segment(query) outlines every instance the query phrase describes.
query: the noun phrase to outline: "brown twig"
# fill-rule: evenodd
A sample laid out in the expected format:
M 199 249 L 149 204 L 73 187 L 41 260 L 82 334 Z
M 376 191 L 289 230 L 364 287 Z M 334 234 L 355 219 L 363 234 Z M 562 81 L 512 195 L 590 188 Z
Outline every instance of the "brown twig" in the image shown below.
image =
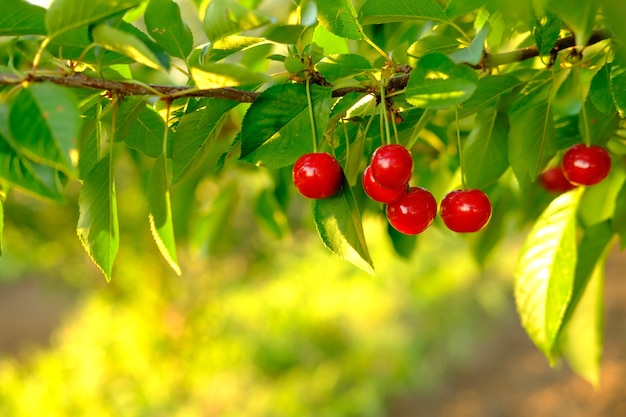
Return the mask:
M 232 88 L 197 89 L 186 86 L 144 85 L 132 82 L 107 80 L 90 77 L 80 73 L 59 76 L 45 75 L 30 75 L 25 78 L 12 74 L 0 74 L 0 85 L 15 85 L 25 82 L 39 83 L 44 82 L 49 82 L 68 87 L 93 89 L 123 96 L 158 96 L 162 99 L 167 100 L 192 97 L 205 97 L 229 100 L 245 103 L 252 103 L 260 93 Z M 533 46 L 499 54 L 486 54 L 479 65 L 469 65 L 474 68 L 485 70 L 499 66 L 530 59 L 540 55 L 537 46 Z M 404 89 L 407 85 L 411 69 L 406 68 L 402 73 L 391 78 L 389 82 L 388 89 L 398 91 Z M 573 35 L 559 39 L 553 49 L 553 53 L 577 46 Z M 346 87 L 333 90 L 333 97 L 340 97 L 352 92 L 366 93 L 370 91 L 365 87 Z M 586 44 L 588 46 L 610 38 L 610 33 L 605 30 L 595 30 Z
M 63 76 L 39 75 L 29 76 L 26 80 L 13 74 L 0 74 L 0 85 L 15 85 L 25 81 L 34 83 L 49 82 L 67 87 L 84 88 L 110 92 L 123 96 L 150 96 L 159 95 L 163 100 L 168 99 L 190 97 L 204 97 L 224 99 L 247 103 L 253 102 L 260 93 L 232 88 L 194 89 L 187 86 L 143 85 L 131 82 L 106 80 L 90 77 L 80 73 L 76 73 L 71 75 Z
M 520 62 L 526 60 L 539 56 L 540 52 L 536 46 L 532 46 L 505 53 L 491 55 L 487 55 L 484 61 L 486 68 L 491 68 L 516 62 Z M 554 53 L 577 46 L 575 36 L 573 35 L 558 39 L 553 49 Z M 591 36 L 585 46 L 590 46 L 603 40 L 609 39 L 611 35 L 607 30 L 597 30 L 592 32 Z

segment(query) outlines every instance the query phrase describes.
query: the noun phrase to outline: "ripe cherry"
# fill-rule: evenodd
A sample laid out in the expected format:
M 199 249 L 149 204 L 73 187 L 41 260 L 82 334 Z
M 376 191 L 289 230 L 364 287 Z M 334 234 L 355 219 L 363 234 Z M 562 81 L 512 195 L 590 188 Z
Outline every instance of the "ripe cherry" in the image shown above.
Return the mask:
M 562 162 L 562 169 L 565 176 L 571 184 L 591 186 L 598 183 L 607 177 L 611 169 L 611 161 L 610 157 L 605 149 L 596 145 L 587 146 L 584 144 L 578 144 L 571 147 L 565 152 Z
M 313 199 L 319 199 L 331 197 L 339 191 L 342 185 L 343 177 L 341 166 L 333 156 L 327 153 L 312 153 L 303 155 L 297 159 L 293 167 L 292 176 L 294 184 L 298 191 L 304 196 Z
M 437 204 L 435 199 L 429 191 L 421 187 L 409 187 L 411 188 L 396 201 L 387 205 L 386 212 L 387 218 L 390 224 L 397 230 L 402 233 L 409 235 L 419 234 L 431 225 L 436 216 L 437 210 Z
M 404 146 L 396 144 L 389 144 L 378 147 L 374 152 L 372 156 L 371 163 L 372 176 L 377 183 L 384 188 L 397 189 L 406 186 L 411 178 L 413 167 L 413 160 L 411 154 Z
M 455 190 L 447 194 L 442 201 L 440 211 L 441 217 L 446 226 L 451 230 L 460 233 L 465 233 L 476 232 L 480 230 L 489 222 L 492 213 L 492 209 L 490 201 L 486 194 L 477 189 L 472 189 L 468 190 Z
M 576 188 L 576 186 L 568 181 L 564 174 L 560 166 L 549 169 L 543 172 L 539 177 L 540 182 L 546 191 L 557 193 L 563 193 L 572 189 Z
M 362 180 L 362 185 L 365 192 L 371 199 L 378 202 L 387 204 L 392 203 L 400 198 L 406 191 L 406 185 L 396 189 L 391 189 L 383 187 L 375 181 L 372 175 L 371 166 L 367 166 L 363 173 Z

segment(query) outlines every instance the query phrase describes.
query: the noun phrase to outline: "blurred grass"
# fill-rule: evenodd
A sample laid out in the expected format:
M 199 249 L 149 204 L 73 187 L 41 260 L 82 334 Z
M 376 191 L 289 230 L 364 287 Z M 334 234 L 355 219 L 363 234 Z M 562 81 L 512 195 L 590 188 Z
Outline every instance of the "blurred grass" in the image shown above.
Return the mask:
M 508 283 L 497 270 L 509 263 L 506 249 L 488 272 L 475 267 L 463 239 L 435 228 L 419 238 L 419 249 L 409 262 L 394 255 L 381 217 L 366 217 L 366 233 L 378 274 L 373 278 L 326 251 L 313 231 L 293 229 L 291 238 L 276 242 L 257 232 L 246 209 L 252 191 L 242 193 L 235 232 L 230 249 L 205 258 L 192 250 L 180 249 L 184 277 L 176 277 L 156 255 L 139 205 L 129 205 L 122 234 L 122 245 L 112 284 L 107 285 L 83 253 L 70 225 L 74 215 L 63 215 L 64 208 L 25 201 L 11 201 L 7 204 L 6 253 L 0 260 L 0 276 L 7 280 L 35 274 L 60 289 L 71 288 L 78 300 L 54 337 L 51 348 L 34 352 L 22 361 L 9 357 L 0 358 L 0 416 L 183 416 L 383 416 L 388 397 L 401 391 L 434 388 L 450 369 L 471 357 L 473 346 L 497 323 L 497 316 L 508 309 Z

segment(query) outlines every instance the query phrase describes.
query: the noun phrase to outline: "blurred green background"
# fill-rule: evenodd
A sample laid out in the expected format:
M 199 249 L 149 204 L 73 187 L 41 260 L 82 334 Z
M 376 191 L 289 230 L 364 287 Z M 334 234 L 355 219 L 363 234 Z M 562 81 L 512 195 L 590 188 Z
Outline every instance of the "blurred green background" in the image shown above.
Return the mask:
M 183 277 L 176 276 L 160 257 L 151 237 L 139 183 L 130 183 L 123 171 L 133 165 L 121 163 L 117 174 L 122 243 L 112 282 L 108 285 L 81 247 L 75 232 L 77 185 L 70 183 L 67 206 L 43 202 L 12 192 L 5 204 L 4 254 L 0 260 L 0 294 L 26 281 L 41 294 L 34 303 L 61 305 L 51 338 L 37 341 L 32 335 L 21 341 L 6 333 L 45 318 L 33 314 L 41 305 L 23 305 L 18 312 L 0 304 L 1 316 L 13 326 L 0 330 L 4 340 L 12 341 L 11 348 L 0 346 L 0 415 L 5 416 L 273 416 L 383 416 L 390 397 L 414 390 L 434 390 L 450 370 L 472 358 L 474 345 L 496 328 L 501 317 L 510 313 L 510 271 L 516 251 L 501 245 L 487 270 L 480 269 L 473 261 L 464 238 L 435 227 L 420 237 L 409 261 L 396 255 L 387 234 L 383 216 L 366 215 L 365 231 L 378 275 L 367 275 L 325 249 L 314 231 L 307 200 L 294 201 L 288 230 L 281 239 L 272 238 L 254 218 L 252 207 L 269 180 L 267 170 L 241 170 L 236 178 L 213 179 L 200 187 L 207 204 L 205 216 L 191 223 L 195 230 L 208 235 L 203 241 L 188 235 L 192 244 L 180 248 Z M 216 201 L 237 202 L 226 211 L 218 209 Z

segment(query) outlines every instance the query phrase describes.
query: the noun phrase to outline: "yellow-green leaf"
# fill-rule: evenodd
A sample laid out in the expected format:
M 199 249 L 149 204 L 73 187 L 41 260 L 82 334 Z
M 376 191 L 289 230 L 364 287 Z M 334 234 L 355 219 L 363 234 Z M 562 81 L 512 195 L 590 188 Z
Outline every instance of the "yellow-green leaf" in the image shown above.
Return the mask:
M 162 154 L 155 162 L 155 164 L 150 174 L 148 189 L 148 199 L 150 207 L 150 211 L 149 220 L 152 233 L 160 253 L 177 275 L 182 274 L 177 258 L 171 205 L 169 181 L 167 171 L 167 161 Z
M 523 326 L 535 345 L 552 361 L 554 357 L 553 351 L 556 339 L 563 323 L 563 319 L 571 299 L 573 289 L 577 256 L 576 243 L 576 213 L 583 189 L 577 189 L 566 193 L 553 200 L 537 220 L 524 243 L 515 271 L 515 299 L 518 312 Z
M 119 229 L 116 196 L 116 188 L 110 170 L 110 155 L 107 155 L 96 164 L 88 173 L 83 183 L 79 198 L 79 205 L 80 211 L 77 229 L 78 235 L 84 247 L 94 262 L 103 272 L 107 281 L 111 280 L 112 269 L 119 247 Z
M 163 65 L 156 55 L 138 38 L 128 33 L 121 30 L 105 24 L 100 24 L 94 28 L 91 32 L 94 42 L 108 50 L 119 53 L 128 57 L 139 63 L 154 69 L 164 69 Z
M 344 182 L 342 190 L 336 195 L 330 198 L 315 200 L 313 204 L 313 210 L 315 222 L 318 232 L 324 244 L 329 250 L 370 274 L 374 275 L 374 267 L 368 251 L 359 210 L 349 185 Z

